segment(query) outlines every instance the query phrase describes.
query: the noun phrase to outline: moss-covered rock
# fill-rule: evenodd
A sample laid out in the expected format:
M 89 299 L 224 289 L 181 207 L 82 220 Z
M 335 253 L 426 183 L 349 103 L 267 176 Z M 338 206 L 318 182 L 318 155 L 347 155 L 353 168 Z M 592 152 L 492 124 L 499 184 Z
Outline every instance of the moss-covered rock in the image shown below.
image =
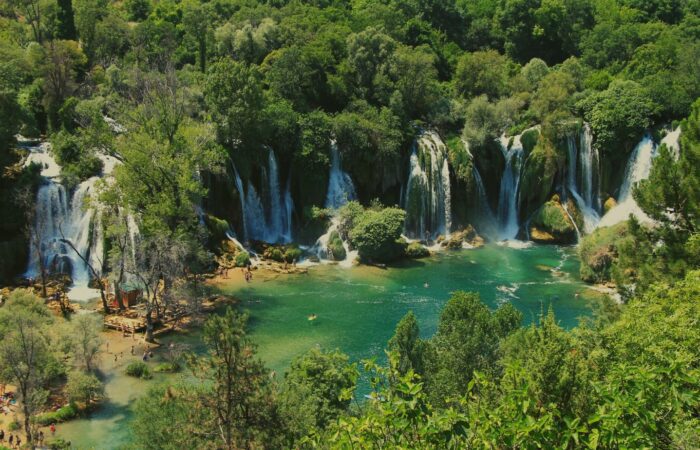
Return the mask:
M 521 176 L 520 187 L 520 207 L 521 219 L 527 218 L 545 203 L 552 193 L 557 174 L 564 163 L 564 157 L 556 148 L 552 142 L 541 136 L 532 151 L 526 159 Z
M 583 238 L 579 244 L 578 251 L 581 262 L 580 269 L 580 275 L 582 280 L 592 283 L 604 283 L 613 281 L 615 267 L 618 261 L 618 248 L 626 241 L 633 238 L 629 235 L 628 228 L 628 223 L 625 221 L 610 227 L 604 227 L 596 229 L 593 233 Z
M 530 237 L 534 242 L 549 243 L 557 243 L 566 244 L 576 242 L 577 237 L 576 226 L 560 201 L 559 196 L 556 194 L 538 210 L 530 222 Z
M 443 248 L 450 249 L 459 249 L 464 248 L 466 243 L 466 247 L 482 247 L 486 241 L 478 234 L 473 226 L 469 225 L 462 230 L 454 232 L 447 238 L 441 241 L 440 243 Z
M 424 246 L 419 242 L 411 242 L 406 248 L 406 257 L 413 259 L 416 259 L 426 257 L 430 255 L 430 251 Z
M 334 261 L 342 261 L 346 259 L 347 253 L 344 246 L 343 241 L 337 231 L 331 232 L 328 242 L 328 248 L 330 255 Z

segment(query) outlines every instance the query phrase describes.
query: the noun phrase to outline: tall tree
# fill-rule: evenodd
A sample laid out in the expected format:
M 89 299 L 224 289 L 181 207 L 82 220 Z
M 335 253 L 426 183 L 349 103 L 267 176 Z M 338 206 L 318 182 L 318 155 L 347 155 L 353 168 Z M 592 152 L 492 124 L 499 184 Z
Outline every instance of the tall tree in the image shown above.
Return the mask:
M 0 378 L 4 381 L 15 385 L 19 394 L 19 400 L 24 418 L 23 425 L 27 444 L 32 445 L 35 437 L 32 431 L 32 419 L 47 400 L 48 392 L 44 389 L 51 358 L 50 353 L 51 341 L 48 333 L 52 319 L 42 301 L 27 291 L 17 290 L 9 298 L 6 306 L 0 309 Z

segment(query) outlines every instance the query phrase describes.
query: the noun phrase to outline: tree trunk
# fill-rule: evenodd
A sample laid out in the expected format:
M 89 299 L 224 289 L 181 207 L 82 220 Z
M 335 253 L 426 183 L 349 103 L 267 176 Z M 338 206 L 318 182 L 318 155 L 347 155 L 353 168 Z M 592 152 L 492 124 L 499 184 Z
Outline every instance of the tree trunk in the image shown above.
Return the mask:
M 154 342 L 153 331 L 154 328 L 152 314 L 152 308 L 150 307 L 149 306 L 146 315 L 146 333 L 145 340 L 150 343 Z

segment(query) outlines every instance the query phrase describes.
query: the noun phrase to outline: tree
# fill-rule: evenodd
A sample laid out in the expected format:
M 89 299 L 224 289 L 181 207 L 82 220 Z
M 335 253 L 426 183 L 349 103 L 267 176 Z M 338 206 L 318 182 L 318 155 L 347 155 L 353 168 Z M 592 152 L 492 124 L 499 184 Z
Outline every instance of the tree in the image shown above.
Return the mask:
M 18 19 L 28 23 L 31 28 L 33 36 L 35 41 L 41 44 L 43 41 L 43 26 L 42 21 L 45 5 L 39 0 L 11 0 L 10 4 L 13 8 Z
M 375 86 L 385 74 L 386 63 L 394 51 L 397 45 L 393 39 L 375 28 L 370 27 L 356 34 L 349 36 L 347 44 L 348 58 L 346 67 L 349 84 L 354 87 L 358 95 L 368 101 L 372 101 L 375 97 Z
M 34 441 L 31 424 L 33 418 L 46 401 L 48 394 L 44 387 L 51 358 L 50 354 L 51 342 L 48 331 L 51 325 L 52 319 L 42 301 L 27 291 L 17 290 L 9 296 L 6 307 L 0 308 L 0 380 L 16 385 L 24 419 L 24 429 L 27 443 L 31 445 Z
M 71 352 L 76 366 L 86 373 L 92 373 L 96 368 L 97 358 L 103 340 L 100 333 L 103 327 L 102 318 L 97 315 L 83 314 L 79 314 L 71 318 L 70 327 Z
M 264 443 L 271 446 L 279 425 L 271 388 L 269 373 L 255 355 L 255 347 L 246 336 L 245 327 L 247 316 L 239 314 L 229 307 L 224 314 L 212 316 L 205 324 L 203 337 L 207 350 L 207 357 L 191 361 L 193 374 L 210 384 L 211 388 L 201 393 L 198 399 L 202 406 L 212 412 L 210 422 L 204 424 L 210 432 L 215 433 L 220 446 L 227 449 L 248 448 Z
M 186 34 L 190 36 L 197 43 L 198 59 L 200 71 L 205 73 L 208 51 L 207 44 L 211 39 L 211 24 L 213 15 L 209 3 L 202 3 L 198 0 L 189 0 L 182 3 L 182 23 L 184 26 Z
M 313 348 L 306 353 L 294 359 L 285 375 L 285 379 L 280 392 L 280 410 L 293 437 L 298 438 L 305 436 L 315 428 L 324 428 L 344 414 L 349 408 L 358 375 L 356 367 L 348 362 L 348 356 L 336 350 L 332 352 L 325 352 L 317 348 Z
M 205 89 L 205 98 L 212 112 L 212 117 L 215 122 L 220 141 L 230 147 L 256 142 L 261 116 L 264 106 L 264 101 L 259 71 L 253 66 L 248 66 L 227 58 L 211 65 L 208 71 Z
M 499 54 L 495 49 L 471 53 L 465 53 L 458 61 L 454 77 L 455 91 L 466 99 L 482 95 L 486 95 L 489 99 L 495 99 L 507 93 L 507 85 L 511 63 L 507 57 Z
M 429 342 L 425 355 L 426 387 L 432 398 L 440 403 L 452 397 L 465 394 L 469 382 L 477 371 L 490 374 L 496 373 L 500 342 L 503 338 L 519 327 L 523 315 L 508 303 L 492 313 L 481 301 L 479 295 L 475 293 L 455 292 L 441 312 L 437 333 Z
M 396 353 L 397 357 L 396 361 L 397 365 L 396 369 L 400 374 L 404 375 L 411 371 L 419 375 L 423 375 L 423 343 L 419 336 L 419 329 L 417 320 L 413 312 L 409 311 L 399 322 L 396 327 L 394 334 L 388 343 L 388 351 Z
M 75 13 L 75 25 L 77 32 L 86 54 L 89 60 L 92 60 L 95 52 L 95 38 L 97 25 L 107 10 L 107 2 L 104 0 L 74 0 L 73 9 Z
M 91 403 L 99 401 L 104 397 L 104 387 L 102 383 L 94 374 L 81 371 L 73 371 L 68 374 L 68 380 L 66 386 L 66 393 L 71 402 L 79 402 L 88 407 Z
M 584 117 L 590 123 L 593 134 L 596 138 L 595 145 L 606 152 L 611 153 L 621 146 L 631 149 L 632 143 L 636 142 L 648 127 L 655 112 L 656 106 L 636 82 L 630 81 L 615 80 L 606 90 L 591 95 L 578 103 L 579 108 L 583 110 Z
M 76 78 L 79 70 L 87 63 L 87 59 L 76 41 L 54 40 L 47 44 L 45 49 L 46 55 L 46 61 L 43 67 L 45 96 L 44 101 L 50 125 L 55 128 L 59 125 L 59 110 L 67 98 L 72 95 L 76 87 Z

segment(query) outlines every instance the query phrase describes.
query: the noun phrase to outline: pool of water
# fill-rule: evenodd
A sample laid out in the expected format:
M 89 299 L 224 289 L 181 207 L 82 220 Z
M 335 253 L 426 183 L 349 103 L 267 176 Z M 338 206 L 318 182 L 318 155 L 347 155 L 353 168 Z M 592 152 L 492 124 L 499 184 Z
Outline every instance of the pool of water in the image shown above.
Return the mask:
M 579 264 L 572 247 L 534 246 L 518 249 L 489 244 L 485 248 L 443 253 L 424 259 L 385 269 L 365 266 L 350 268 L 328 265 L 314 266 L 304 275 L 283 275 L 256 273 L 252 283 L 244 283 L 240 271 L 232 272 L 230 281 L 216 286 L 219 290 L 239 298 L 241 307 L 250 313 L 249 331 L 263 361 L 281 376 L 293 358 L 315 346 L 330 349 L 337 348 L 348 354 L 353 361 L 374 357 L 383 360 L 383 351 L 398 322 L 410 309 L 417 315 L 423 337 L 429 337 L 435 332 L 441 310 L 453 291 L 477 291 L 485 303 L 494 308 L 508 301 L 523 313 L 525 323 L 530 323 L 551 306 L 562 326 L 569 328 L 576 325 L 580 317 L 591 315 L 592 304 L 600 298 L 599 294 L 578 280 Z M 176 376 L 160 375 L 152 381 L 135 380 L 122 374 L 126 362 L 106 362 L 108 404 L 89 418 L 60 425 L 57 435 L 71 441 L 76 448 L 113 449 L 124 445 L 129 439 L 128 421 L 134 399 L 157 381 L 174 381 Z M 201 351 L 197 331 L 188 334 L 163 337 L 166 343 L 172 340 L 190 343 L 195 351 Z M 361 381 L 359 391 L 367 391 L 366 383 Z M 312 313 L 318 317 L 314 322 L 307 319 Z

